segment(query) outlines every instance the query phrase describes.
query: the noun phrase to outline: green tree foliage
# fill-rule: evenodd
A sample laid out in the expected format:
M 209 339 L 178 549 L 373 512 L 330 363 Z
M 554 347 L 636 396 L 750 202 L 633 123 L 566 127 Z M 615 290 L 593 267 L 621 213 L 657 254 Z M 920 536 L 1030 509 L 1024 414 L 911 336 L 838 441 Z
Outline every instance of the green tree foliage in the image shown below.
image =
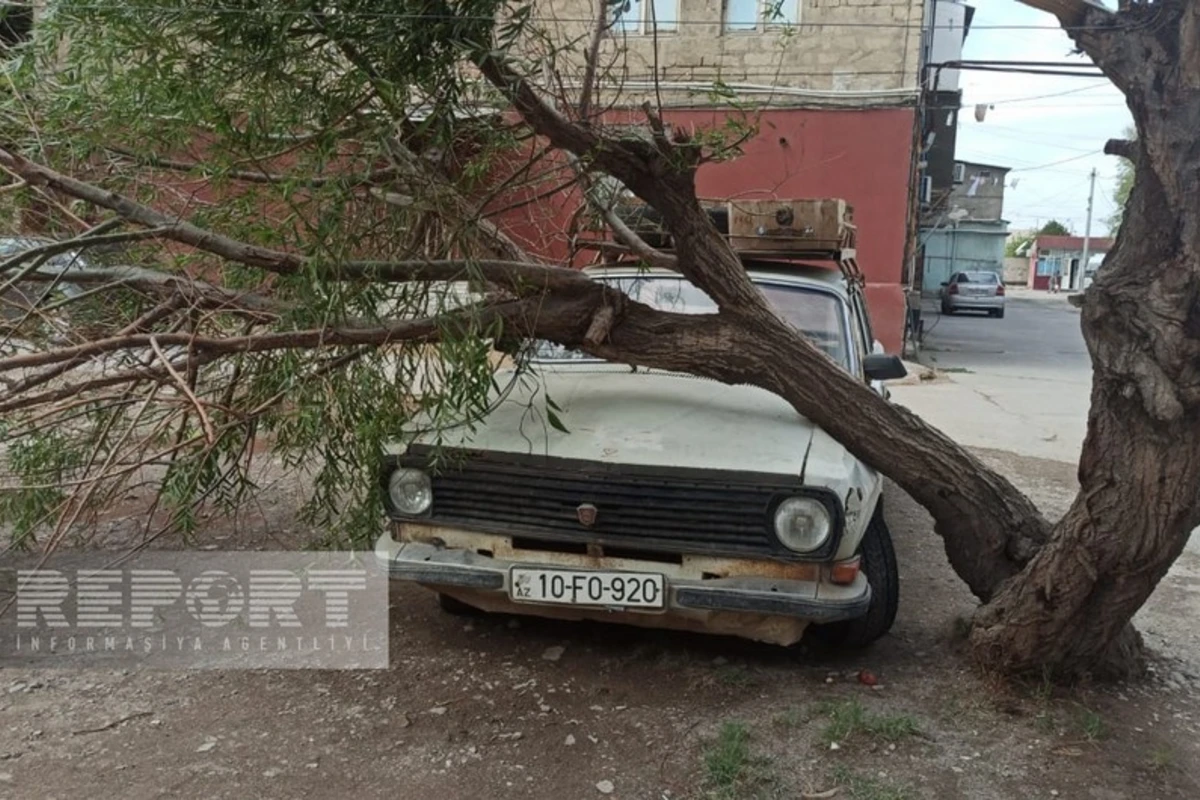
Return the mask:
M 479 227 L 449 207 L 451 192 L 470 191 L 494 168 L 496 154 L 518 147 L 512 128 L 491 117 L 478 80 L 464 69 L 464 54 L 483 48 L 511 49 L 529 22 L 528 4 L 488 0 L 307 3 L 233 0 L 88 2 L 53 3 L 28 45 L 13 50 L 7 70 L 13 87 L 0 109 L 0 132 L 5 148 L 245 243 L 304 257 L 294 268 L 268 273 L 196 250 L 134 241 L 123 244 L 116 261 L 184 281 L 200 277 L 228 293 L 229 303 L 190 304 L 196 298 L 118 287 L 76 301 L 38 283 L 40 305 L 0 332 L 0 359 L 55 342 L 73 344 L 132 332 L 217 339 L 320 330 L 338 322 L 365 329 L 428 316 L 461 303 L 461 294 L 424 284 L 348 279 L 336 273 L 349 261 L 436 258 L 471 250 Z M 231 512 L 255 488 L 255 440 L 266 440 L 287 469 L 308 473 L 313 488 L 304 515 L 340 541 L 362 541 L 380 527 L 375 469 L 382 444 L 419 423 L 439 428 L 466 423 L 483 410 L 496 367 L 486 342 L 500 333 L 494 322 L 459 319 L 434 326 L 438 357 L 428 358 L 420 340 L 385 346 L 278 347 L 216 354 L 178 345 L 58 364 L 60 379 L 34 370 L 8 371 L 12 393 L 0 397 L 5 432 L 6 488 L 0 500 L 0 521 L 22 542 L 42 525 L 64 529 L 117 497 L 148 472 L 161 488 L 159 525 L 188 533 L 203 502 Z M 98 209 L 82 210 L 39 188 L 9 193 L 14 231 L 77 236 L 80 221 L 113 229 Z M 102 373 L 158 370 L 158 380 L 106 388 Z M 0 294 L 10 290 L 26 264 L 0 263 Z M 25 405 L 35 386 L 52 404 Z M 69 495 L 50 485 L 85 486 Z
M 523 342 L 552 316 L 572 347 L 580 343 L 581 302 L 554 318 L 545 302 L 551 283 L 597 300 L 600 289 L 574 272 L 535 263 L 490 220 L 580 182 L 592 167 L 584 153 L 567 163 L 514 116 L 509 76 L 579 75 L 581 58 L 555 60 L 597 46 L 600 37 L 552 37 L 534 23 L 530 0 L 287 1 L 61 0 L 44 15 L 29 43 L 12 49 L 7 66 L 10 91 L 0 98 L 0 158 L 26 181 L 4 187 L 11 232 L 67 239 L 83 253 L 33 250 L 0 260 L 0 298 L 22 289 L 32 298 L 0 331 L 0 417 L 6 425 L 0 527 L 22 544 L 48 525 L 56 538 L 144 481 L 158 488 L 153 528 L 190 533 L 203 504 L 231 513 L 255 493 L 264 449 L 312 486 L 303 517 L 341 543 L 364 543 L 380 529 L 378 467 L 381 448 L 397 439 L 472 425 L 495 398 L 500 349 L 518 369 L 504 380 L 523 380 L 530 367 Z M 688 154 L 677 167 L 729 157 L 753 129 L 732 116 L 716 130 L 692 132 L 688 148 L 639 136 L 636 147 Z M 60 257 L 87 261 L 68 283 L 46 270 Z
M 1028 245 L 1038 236 L 1059 236 L 1072 235 L 1071 230 L 1057 220 L 1051 220 L 1035 231 L 1027 233 L 1013 233 L 1006 242 L 1006 256 L 1015 257 L 1021 254 L 1022 249 Z
M 1114 212 L 1107 220 L 1111 235 L 1115 236 L 1118 232 L 1124 217 L 1125 209 L 1133 186 L 1135 171 L 1133 162 L 1124 158 L 1117 160 L 1117 178 L 1112 197 L 1115 208 Z M 1130 126 L 1125 132 L 1125 138 L 1132 140 L 1137 132 Z
M 1052 219 L 1041 227 L 1036 234 L 1040 236 L 1067 236 L 1072 235 L 1072 231 L 1064 224 L 1058 221 Z

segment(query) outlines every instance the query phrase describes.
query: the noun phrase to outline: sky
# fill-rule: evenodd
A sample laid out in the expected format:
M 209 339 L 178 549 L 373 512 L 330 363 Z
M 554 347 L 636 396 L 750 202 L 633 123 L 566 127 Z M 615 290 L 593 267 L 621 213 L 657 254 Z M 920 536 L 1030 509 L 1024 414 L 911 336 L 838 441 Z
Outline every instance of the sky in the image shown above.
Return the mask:
M 1112 199 L 1118 158 L 1101 153 L 1108 138 L 1121 138 L 1132 120 L 1119 91 L 1103 78 L 1069 77 L 966 71 L 961 73 L 964 110 L 960 115 L 957 143 L 957 159 L 1011 167 L 1005 195 L 1004 217 L 1010 221 L 1011 231 L 1037 227 L 1055 218 L 1080 236 L 1085 230 L 1090 170 L 1098 170 L 1092 235 L 1108 235 L 1108 219 L 1116 207 Z M 1073 45 L 1053 16 L 1022 5 L 1015 0 L 967 0 L 977 10 L 964 48 L 963 59 L 1046 61 L 1091 65 L 1087 56 L 1073 54 Z M 989 103 L 984 123 L 977 122 L 973 111 L 977 103 Z M 1017 30 L 1007 26 L 1036 26 Z

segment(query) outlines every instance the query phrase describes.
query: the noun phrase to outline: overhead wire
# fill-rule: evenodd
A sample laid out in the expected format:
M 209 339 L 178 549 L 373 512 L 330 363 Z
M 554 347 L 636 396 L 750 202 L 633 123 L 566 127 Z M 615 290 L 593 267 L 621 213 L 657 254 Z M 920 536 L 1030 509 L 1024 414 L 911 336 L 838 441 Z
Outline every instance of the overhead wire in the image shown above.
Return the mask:
M 263 15 L 310 17 L 314 11 L 302 9 L 220 6 L 197 7 L 183 4 L 139 4 L 109 2 L 111 3 L 71 3 L 60 6 L 57 10 L 63 12 L 71 10 L 193 12 L 248 16 Z M 446 13 L 442 14 L 378 11 L 342 11 L 326 10 L 327 17 L 344 16 L 354 18 L 381 20 L 496 22 L 497 16 Z M 937 30 L 960 31 L 962 26 L 951 23 L 944 25 L 928 25 L 924 23 L 811 21 L 802 19 L 795 23 L 771 23 L 769 29 L 800 28 L 852 28 Z M 1028 31 L 1040 30 L 1065 32 L 1112 29 L 1113 25 L 1060 25 L 972 24 L 971 30 L 995 30 Z M 710 27 L 713 23 L 710 19 L 673 19 L 659 20 L 658 35 L 671 34 L 671 26 L 701 25 Z M 555 17 L 543 21 L 561 23 L 595 24 L 595 17 Z M 628 36 L 648 36 L 651 34 L 635 31 L 621 31 Z

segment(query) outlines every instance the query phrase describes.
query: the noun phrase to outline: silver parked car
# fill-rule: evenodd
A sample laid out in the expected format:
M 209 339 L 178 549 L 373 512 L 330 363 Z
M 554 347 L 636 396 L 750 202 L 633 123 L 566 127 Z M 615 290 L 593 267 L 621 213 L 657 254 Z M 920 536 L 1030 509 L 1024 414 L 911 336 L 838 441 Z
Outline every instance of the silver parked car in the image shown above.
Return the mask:
M 991 316 L 1003 318 L 1005 311 L 1005 288 L 997 273 L 984 271 L 966 271 L 953 274 L 950 281 L 941 284 L 941 310 L 944 315 L 966 310 L 985 311 Z

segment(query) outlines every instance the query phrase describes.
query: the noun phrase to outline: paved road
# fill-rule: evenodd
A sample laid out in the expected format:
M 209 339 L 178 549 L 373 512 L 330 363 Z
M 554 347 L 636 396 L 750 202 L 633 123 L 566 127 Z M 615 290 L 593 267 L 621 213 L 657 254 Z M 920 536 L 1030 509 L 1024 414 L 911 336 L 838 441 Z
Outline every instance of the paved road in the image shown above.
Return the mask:
M 944 372 L 951 381 L 894 387 L 893 397 L 939 427 L 961 443 L 1072 463 L 1076 462 L 1085 432 L 1090 396 L 1091 366 L 1079 326 L 1080 314 L 1061 297 L 1017 291 L 1009 297 L 1004 320 L 973 314 L 940 316 L 935 305 L 926 307 L 926 336 L 921 361 Z M 1149 604 L 1139 613 L 1138 622 L 1155 635 L 1157 646 L 1200 664 L 1200 637 L 1188 622 L 1200 613 L 1200 535 L 1194 532 L 1185 552 Z
M 1005 319 L 996 319 L 979 314 L 939 315 L 935 305 L 926 308 L 926 336 L 921 361 L 942 371 L 953 382 L 895 387 L 894 398 L 936 424 L 961 443 L 1063 461 L 1076 461 L 1085 431 L 1091 380 L 1090 362 L 1079 327 L 1079 312 L 1065 302 L 1065 296 L 1039 296 L 1016 291 L 1009 297 Z

